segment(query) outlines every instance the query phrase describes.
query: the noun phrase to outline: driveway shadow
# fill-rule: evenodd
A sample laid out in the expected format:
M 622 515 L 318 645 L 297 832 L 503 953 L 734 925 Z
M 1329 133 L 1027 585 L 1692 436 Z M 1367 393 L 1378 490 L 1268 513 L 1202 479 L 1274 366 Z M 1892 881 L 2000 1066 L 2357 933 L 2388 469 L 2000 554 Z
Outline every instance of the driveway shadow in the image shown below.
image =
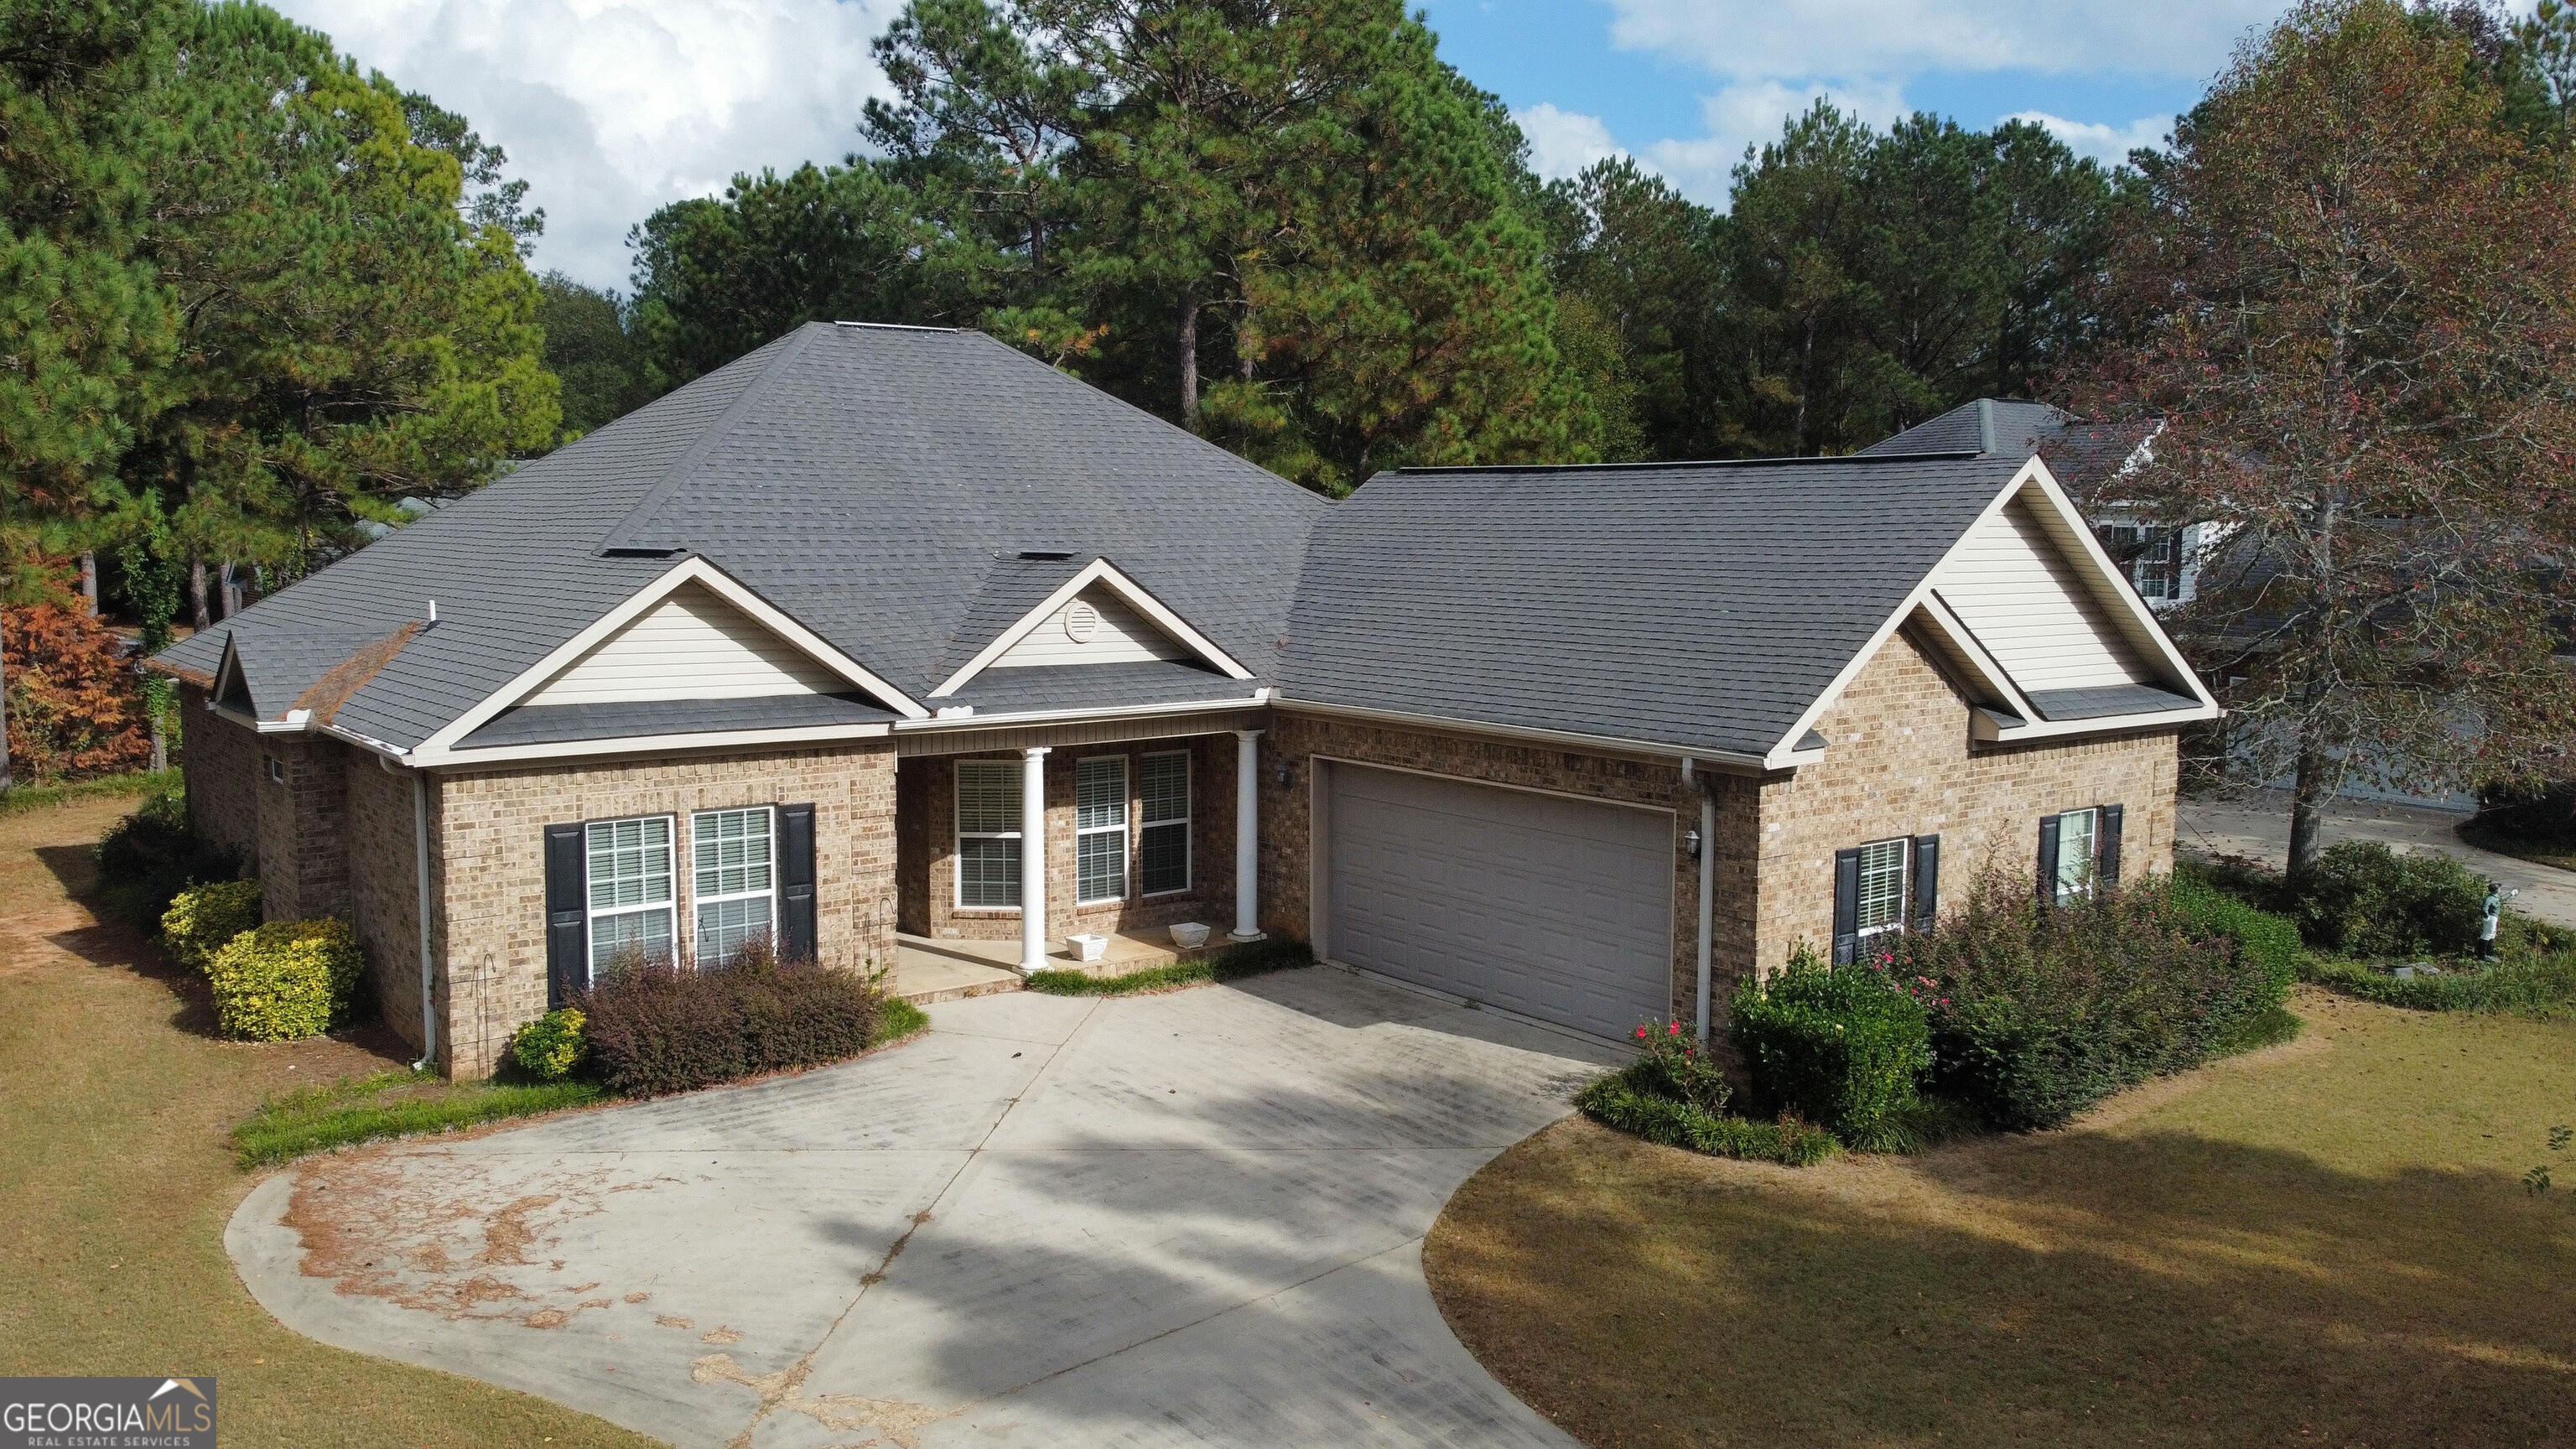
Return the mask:
M 1625 1064 L 1633 1055 L 1619 1044 L 1444 1000 L 1367 977 L 1341 967 L 1321 964 L 1225 983 L 1219 989 L 1238 991 L 1338 1027 L 1360 1030 L 1384 1026 L 1399 1026 L 1590 1062 L 1606 1068 Z

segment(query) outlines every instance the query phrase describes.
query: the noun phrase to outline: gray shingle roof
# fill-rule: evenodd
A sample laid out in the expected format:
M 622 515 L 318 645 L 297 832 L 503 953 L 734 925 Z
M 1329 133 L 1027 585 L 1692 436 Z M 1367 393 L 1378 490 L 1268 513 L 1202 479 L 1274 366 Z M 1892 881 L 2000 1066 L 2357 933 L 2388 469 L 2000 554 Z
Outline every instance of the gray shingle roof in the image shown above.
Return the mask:
M 980 715 L 1085 709 L 1125 704 L 1156 704 L 1206 700 L 1239 702 L 1252 696 L 1260 683 L 1235 680 L 1213 669 L 1178 660 L 1113 664 L 996 668 L 981 672 L 940 705 L 972 705 Z
M 2079 500 L 2088 501 L 2118 472 L 2152 430 L 2151 424 L 2094 423 L 2046 403 L 1982 398 L 1955 408 L 1860 450 L 1857 456 L 1954 453 L 2009 454 L 2021 459 L 2040 452 L 2058 482 Z
M 674 565 L 672 557 L 606 556 L 602 548 L 697 551 L 890 683 L 919 697 L 941 680 L 962 632 L 1018 594 L 990 590 L 997 562 L 1028 548 L 1072 550 L 1079 561 L 1103 554 L 1256 673 L 1271 667 L 1310 521 L 1328 506 L 1313 494 L 976 332 L 811 324 L 375 543 L 159 656 L 167 665 L 211 675 L 228 635 L 238 633 L 257 710 L 269 719 L 353 650 L 438 606 L 439 618 L 339 709 L 337 725 L 405 748 L 423 741 Z
M 2045 719 L 2056 722 L 2078 721 L 2134 713 L 2195 709 L 2199 701 L 2154 686 L 2129 684 L 2067 689 L 2031 691 L 2026 696 L 2031 704 Z
M 1887 458 L 1589 468 L 1420 470 L 1382 474 L 1336 507 L 1316 529 L 1291 621 L 1280 686 L 1287 698 L 1759 755 L 1770 750 L 2019 470 L 2020 457 Z

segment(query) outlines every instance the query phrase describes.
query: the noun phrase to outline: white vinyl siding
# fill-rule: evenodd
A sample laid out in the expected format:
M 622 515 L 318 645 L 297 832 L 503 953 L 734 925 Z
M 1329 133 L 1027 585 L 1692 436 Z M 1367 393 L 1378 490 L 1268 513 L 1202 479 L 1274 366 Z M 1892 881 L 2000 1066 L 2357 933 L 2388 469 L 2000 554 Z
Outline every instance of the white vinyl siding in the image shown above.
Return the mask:
M 2155 682 L 2113 619 L 2027 501 L 2018 498 L 1978 527 L 1948 562 L 1934 584 L 1937 593 L 2024 692 Z
M 1909 841 L 1901 838 L 1865 844 L 1860 849 L 1856 929 L 1861 938 L 1903 929 L 1907 894 Z
M 1140 804 L 1139 861 L 1140 889 L 1147 896 L 1187 891 L 1191 886 L 1190 799 L 1190 753 L 1182 751 L 1144 755 L 1140 762 Z
M 1126 896 L 1126 859 L 1128 811 L 1126 756 L 1087 757 L 1076 762 L 1077 903 L 1086 904 L 1120 900 Z
M 2059 814 L 2058 850 L 2054 896 L 2060 903 L 2089 893 L 2095 880 L 2099 810 L 2088 808 Z
M 668 961 L 673 955 L 674 890 L 671 816 L 591 822 L 586 827 L 588 930 L 593 974 L 628 948 Z
M 1018 760 L 961 760 L 956 762 L 957 905 L 962 908 L 1017 908 L 1020 904 L 1022 765 Z
M 992 662 L 989 667 L 1038 667 L 1073 664 L 1120 663 L 1194 659 L 1193 652 L 1167 635 L 1106 588 L 1093 586 L 1054 612 Z M 1068 616 L 1085 607 L 1093 614 L 1087 627 L 1068 628 Z M 1087 633 L 1088 638 L 1076 639 L 1075 633 Z
M 700 966 L 722 965 L 745 943 L 771 933 L 775 925 L 772 812 L 768 807 L 696 813 L 691 820 L 695 929 L 695 958 Z
M 850 688 L 848 683 L 699 583 L 677 589 L 524 699 L 530 706 L 660 700 L 769 697 L 836 692 Z

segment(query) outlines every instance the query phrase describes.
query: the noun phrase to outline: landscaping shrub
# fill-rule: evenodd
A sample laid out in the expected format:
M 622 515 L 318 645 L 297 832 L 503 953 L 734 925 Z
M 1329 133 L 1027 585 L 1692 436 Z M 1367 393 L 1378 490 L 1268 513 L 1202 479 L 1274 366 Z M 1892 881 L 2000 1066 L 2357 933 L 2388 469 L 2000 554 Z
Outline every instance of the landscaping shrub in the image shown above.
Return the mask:
M 611 1091 L 625 1095 L 650 1096 L 685 1091 L 745 1076 L 842 1060 L 892 1036 L 884 998 L 870 979 L 803 960 L 780 960 L 764 941 L 744 948 L 724 967 L 692 971 L 655 958 L 627 957 L 612 965 L 580 1002 L 592 1076 Z
M 150 727 L 140 681 L 126 655 L 125 645 L 101 620 L 82 607 L 47 602 L 0 607 L 0 656 L 6 656 L 6 741 L 12 765 L 39 783 L 143 769 L 150 761 Z
M 2482 919 L 2486 884 L 2450 857 L 2436 852 L 2398 853 L 2376 841 L 2345 841 L 2323 850 L 2314 869 L 2296 881 L 2294 915 L 2309 946 L 2357 957 L 2406 957 L 2465 953 L 2474 949 Z
M 1699 1047 L 1694 1035 L 1682 1021 L 1672 1020 L 1660 1031 L 1644 1024 L 1635 1029 L 1640 1056 L 1624 1073 L 1630 1084 L 1640 1090 L 1716 1114 L 1724 1114 L 1734 1089 L 1712 1053 Z
M 2417 1010 L 2554 1014 L 2576 1002 L 2576 943 L 2566 931 L 2509 919 L 2500 960 L 2479 967 L 2457 962 L 2434 974 L 2401 979 L 2388 970 L 2343 958 L 2310 956 L 2302 970 L 2303 979 L 2339 992 L 2388 1005 Z
M 243 933 L 214 952 L 207 967 L 219 1023 L 226 1033 L 251 1040 L 287 1040 L 316 1035 L 349 1015 L 363 972 L 363 961 L 349 925 L 333 917 L 315 920 L 269 923 Z
M 514 1034 L 509 1049 L 511 1060 L 538 1082 L 560 1081 L 570 1076 L 582 1061 L 586 1051 L 584 1014 L 576 1007 L 557 1008 L 526 1024 Z
M 2174 902 L 2186 918 L 2203 931 L 2232 940 L 2246 959 L 2262 968 L 2283 991 L 2296 978 L 2305 953 L 2299 926 L 2290 918 L 2257 908 L 2239 895 L 2224 890 L 2188 867 L 2179 867 L 2172 886 Z
M 1784 970 L 1765 981 L 1744 981 L 1733 995 L 1728 1028 L 1761 1097 L 1773 1108 L 1792 1110 L 1827 1127 L 1845 1142 L 1873 1151 L 1895 1146 L 1890 1128 L 1918 1101 L 1917 1080 L 1933 1063 L 1926 1004 L 1894 983 L 1889 972 L 1894 958 L 1880 953 L 1867 962 L 1830 967 L 1801 944 Z
M 2483 834 L 2561 853 L 2576 853 L 2576 780 L 2556 780 L 2536 786 L 2491 785 L 2480 789 L 2478 810 L 2463 830 L 2463 834 Z
M 203 972 L 214 953 L 236 937 L 260 924 L 262 885 L 257 879 L 214 882 L 179 891 L 161 918 L 161 941 L 174 962 Z
M 1930 1012 L 1936 1087 L 1997 1126 L 2018 1130 L 2056 1126 L 2105 1097 L 2154 1075 L 2179 1070 L 2281 1029 L 2286 981 L 2224 934 L 2200 925 L 2170 880 L 2156 878 L 2049 907 L 2033 899 L 2026 883 L 1991 875 L 1974 883 L 1963 906 L 1929 932 L 1908 934 L 1893 942 L 1894 972 L 1939 983 Z
M 137 809 L 109 830 L 93 848 L 102 904 L 115 916 L 146 932 L 157 930 L 176 896 L 191 885 L 230 880 L 239 875 L 239 861 L 230 853 L 198 838 L 192 831 L 184 796 L 175 790 L 147 797 Z
M 1659 1144 L 1720 1156 L 1806 1166 L 1832 1155 L 1841 1145 L 1829 1131 L 1789 1117 L 1770 1123 L 1728 1116 L 1639 1087 L 1631 1077 L 1633 1068 L 1597 1079 L 1576 1098 L 1579 1110 L 1604 1125 Z

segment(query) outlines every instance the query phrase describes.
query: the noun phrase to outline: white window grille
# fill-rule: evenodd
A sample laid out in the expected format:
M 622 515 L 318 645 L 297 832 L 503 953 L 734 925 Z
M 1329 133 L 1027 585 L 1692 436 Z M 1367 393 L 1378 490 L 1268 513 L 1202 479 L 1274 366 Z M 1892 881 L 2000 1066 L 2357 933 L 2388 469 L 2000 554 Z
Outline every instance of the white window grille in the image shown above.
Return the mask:
M 961 760 L 956 762 L 957 905 L 966 908 L 1016 908 L 1021 904 L 1020 879 L 1022 788 L 1022 764 L 1015 760 Z
M 1084 757 L 1076 762 L 1077 902 L 1086 904 L 1124 899 L 1127 890 L 1126 869 L 1128 818 L 1127 759 L 1122 755 Z
M 747 942 L 770 935 L 775 928 L 774 825 L 770 807 L 694 813 L 691 824 L 694 875 L 695 959 L 701 967 L 722 966 Z
M 1187 891 L 1191 883 L 1190 805 L 1190 753 L 1183 751 L 1143 755 L 1140 762 L 1140 809 L 1139 875 L 1142 893 L 1149 896 Z
M 2059 814 L 2058 850 L 2056 866 L 2055 899 L 2062 902 L 2090 894 L 2094 884 L 2098 837 L 2099 810 L 2088 808 Z
M 1900 838 L 1866 844 L 1860 848 L 1859 880 L 1856 931 L 1862 938 L 1904 928 L 1910 841 Z
M 593 975 L 629 949 L 666 962 L 672 959 L 674 935 L 672 817 L 658 816 L 588 823 L 586 827 L 589 944 Z

